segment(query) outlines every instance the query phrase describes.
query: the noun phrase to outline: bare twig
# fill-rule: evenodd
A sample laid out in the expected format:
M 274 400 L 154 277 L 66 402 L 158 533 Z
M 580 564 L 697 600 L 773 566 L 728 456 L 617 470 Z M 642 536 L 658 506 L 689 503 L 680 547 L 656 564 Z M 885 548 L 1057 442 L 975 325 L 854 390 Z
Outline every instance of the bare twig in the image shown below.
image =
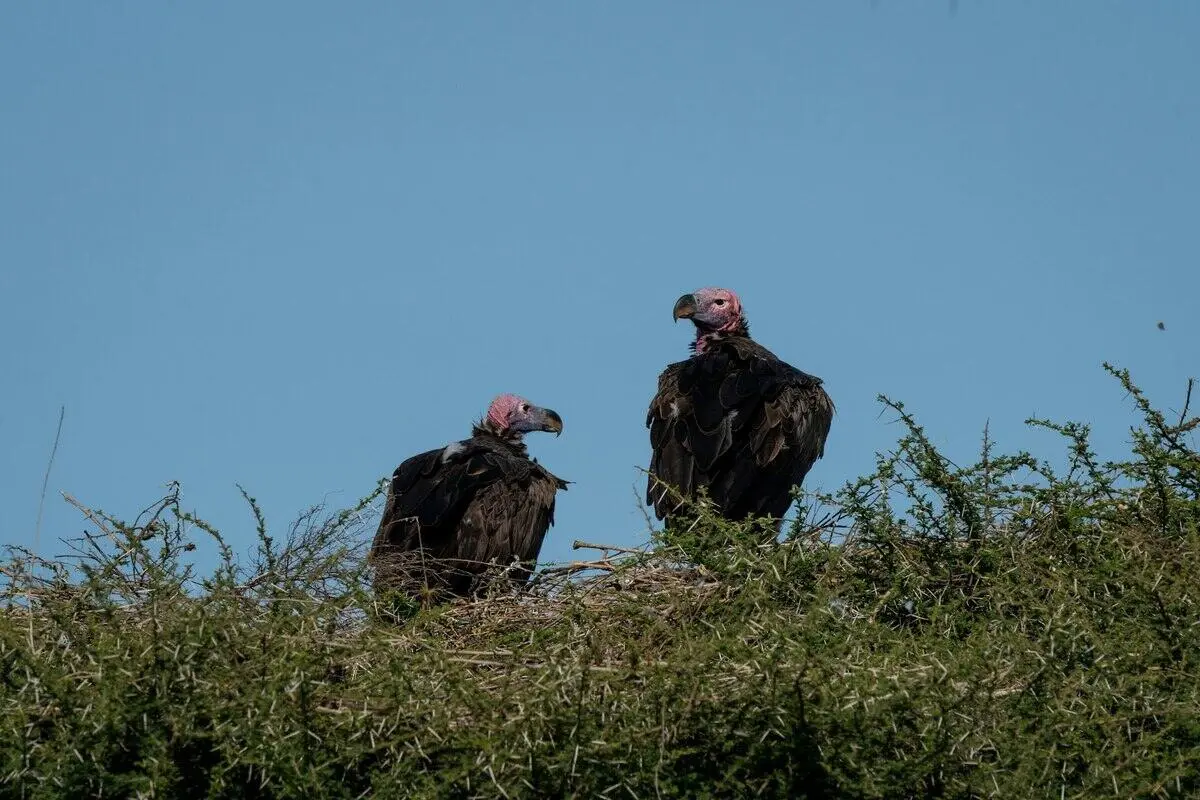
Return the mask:
M 1182 428 L 1187 421 L 1187 416 L 1189 409 L 1193 390 L 1195 382 L 1195 378 L 1189 378 L 1188 381 L 1185 399 L 1182 410 L 1180 413 L 1180 419 L 1177 427 Z
M 79 510 L 85 517 L 99 528 L 114 544 L 118 544 L 116 537 L 112 532 L 95 513 L 67 492 L 62 492 L 64 499 Z
M 33 552 L 37 554 L 40 544 L 40 535 L 46 492 L 51 471 L 59 444 L 65 415 L 65 404 L 60 409 L 56 433 L 44 476 L 39 502 L 35 531 Z
M 632 487 L 635 503 L 645 522 L 646 530 L 652 532 L 654 529 L 654 521 L 652 517 L 650 507 L 646 504 L 643 493 L 635 483 Z
M 581 540 L 575 540 L 571 547 L 576 550 L 581 549 L 591 549 L 621 553 L 638 554 L 646 552 L 641 549 L 633 549 L 610 545 L 588 543 Z
M 551 576 L 567 574 L 567 575 L 592 569 L 611 571 L 615 570 L 618 566 L 606 561 L 575 561 L 567 565 L 551 568 L 541 571 L 538 575 L 539 579 Z

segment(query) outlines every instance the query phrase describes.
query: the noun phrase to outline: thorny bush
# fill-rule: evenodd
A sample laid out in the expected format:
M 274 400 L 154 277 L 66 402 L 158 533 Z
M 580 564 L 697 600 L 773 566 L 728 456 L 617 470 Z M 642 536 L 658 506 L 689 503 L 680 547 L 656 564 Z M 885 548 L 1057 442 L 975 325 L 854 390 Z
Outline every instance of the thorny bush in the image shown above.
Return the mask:
M 1200 455 L 1190 440 L 1200 420 L 1183 412 L 1174 422 L 1152 405 L 1125 372 L 1105 365 L 1132 397 L 1141 417 L 1125 460 L 1101 461 L 1083 424 L 1029 421 L 1063 435 L 1068 453 L 1063 471 L 1029 454 L 1000 455 L 986 435 L 978 463 L 960 468 L 944 457 L 902 404 L 882 398 L 907 431 L 870 474 L 831 494 L 802 496 L 803 512 L 781 542 L 763 544 L 762 526 L 723 523 L 700 499 L 688 527 L 656 534 L 650 546 L 546 569 L 520 594 L 499 589 L 481 600 L 381 614 L 369 590 L 362 549 L 378 492 L 342 513 L 309 512 L 277 543 L 250 496 L 259 545 L 249 565 L 240 565 L 218 531 L 184 509 L 177 485 L 132 523 L 82 507 L 90 526 L 71 557 L 48 562 L 16 550 L 3 567 L 5 612 L 0 618 L 0 778 L 5 796 L 20 797 L 765 797 L 1184 797 L 1200 793 L 1200 534 Z M 189 549 L 215 544 L 220 564 L 206 576 L 195 575 Z

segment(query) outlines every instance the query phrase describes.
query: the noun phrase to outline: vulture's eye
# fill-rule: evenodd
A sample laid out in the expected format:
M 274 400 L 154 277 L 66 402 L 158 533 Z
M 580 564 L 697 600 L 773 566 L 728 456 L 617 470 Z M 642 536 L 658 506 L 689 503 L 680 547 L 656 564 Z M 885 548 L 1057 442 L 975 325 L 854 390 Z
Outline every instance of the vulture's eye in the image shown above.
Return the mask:
M 523 413 L 528 413 L 530 407 L 526 404 L 522 404 L 520 407 L 520 411 Z
M 714 300 L 714 304 L 718 306 L 721 306 L 725 305 L 726 301 L 727 300 L 719 298 Z

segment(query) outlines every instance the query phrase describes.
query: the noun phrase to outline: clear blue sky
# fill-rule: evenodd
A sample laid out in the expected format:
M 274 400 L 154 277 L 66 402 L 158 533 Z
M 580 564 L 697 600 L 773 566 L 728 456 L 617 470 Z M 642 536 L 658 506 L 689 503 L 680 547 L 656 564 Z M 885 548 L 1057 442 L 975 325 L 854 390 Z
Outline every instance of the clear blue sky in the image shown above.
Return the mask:
M 1058 441 L 1021 423 L 1029 415 L 1091 419 L 1109 456 L 1126 439 L 1132 406 L 1099 366 L 1105 358 L 1129 367 L 1163 404 L 1179 406 L 1186 376 L 1200 373 L 1200 3 L 1087 1 L 1040 3 L 795 2 L 768 3 L 6 3 L 0 15 L 0 539 L 31 544 L 41 482 L 61 403 L 67 411 L 40 539 L 43 555 L 86 526 L 59 490 L 116 514 L 133 515 L 178 478 L 190 505 L 248 548 L 253 529 L 234 482 L 258 496 L 277 532 L 315 501 L 352 502 L 407 456 L 463 437 L 494 394 L 513 390 L 564 415 L 563 437 L 531 436 L 533 454 L 574 484 L 561 500 L 542 558 L 564 560 L 574 538 L 633 544 L 646 538 L 637 501 L 649 449 L 643 416 L 662 366 L 685 356 L 689 330 L 669 315 L 677 295 L 706 284 L 739 291 L 756 336 L 788 361 L 825 379 L 838 408 L 825 459 L 810 473 L 809 486 L 831 488 L 867 469 L 900 432 L 874 401 L 880 391 L 903 400 L 954 458 L 970 459 L 986 420 L 1003 446 L 1059 453 Z

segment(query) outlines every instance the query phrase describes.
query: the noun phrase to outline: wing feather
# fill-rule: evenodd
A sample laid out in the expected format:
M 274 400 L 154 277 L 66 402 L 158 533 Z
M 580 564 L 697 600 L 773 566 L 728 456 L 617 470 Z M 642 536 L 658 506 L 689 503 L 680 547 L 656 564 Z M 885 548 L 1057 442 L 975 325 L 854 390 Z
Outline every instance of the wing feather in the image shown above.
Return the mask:
M 555 491 L 568 485 L 524 455 L 497 443 L 472 439 L 414 456 L 400 465 L 394 474 L 384 512 L 369 554 L 376 567 L 376 585 L 406 587 L 426 585 L 460 596 L 472 591 L 478 575 L 492 562 L 508 564 L 514 556 L 529 567 L 519 574 L 528 577 L 553 516 Z
M 659 486 L 660 482 L 676 487 L 685 496 L 691 496 L 704 485 L 727 517 L 738 518 L 750 513 L 782 516 L 791 501 L 791 486 L 800 484 L 817 459 L 822 457 L 835 408 L 819 379 L 795 369 L 749 338 L 733 337 L 686 361 L 672 364 L 660 375 L 658 390 L 647 413 L 652 452 L 647 497 L 659 519 L 666 518 L 676 505 Z

